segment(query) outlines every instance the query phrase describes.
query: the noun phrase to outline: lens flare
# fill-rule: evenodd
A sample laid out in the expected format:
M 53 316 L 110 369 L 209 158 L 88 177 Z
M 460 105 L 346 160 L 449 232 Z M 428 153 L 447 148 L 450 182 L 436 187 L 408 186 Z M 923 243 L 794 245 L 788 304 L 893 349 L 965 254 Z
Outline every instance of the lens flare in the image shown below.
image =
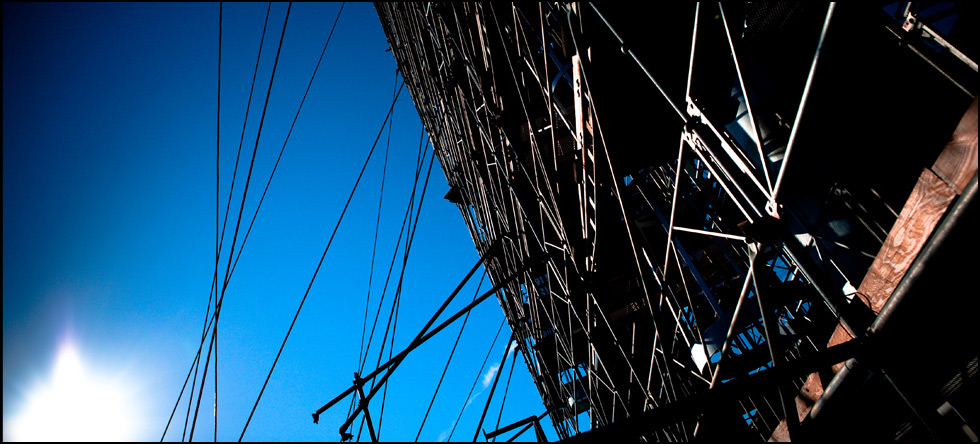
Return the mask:
M 136 440 L 140 427 L 131 385 L 117 377 L 107 377 L 97 374 L 85 365 L 75 346 L 69 342 L 60 347 L 53 370 L 49 378 L 29 391 L 22 409 L 10 422 L 10 438 L 17 441 L 125 441 Z

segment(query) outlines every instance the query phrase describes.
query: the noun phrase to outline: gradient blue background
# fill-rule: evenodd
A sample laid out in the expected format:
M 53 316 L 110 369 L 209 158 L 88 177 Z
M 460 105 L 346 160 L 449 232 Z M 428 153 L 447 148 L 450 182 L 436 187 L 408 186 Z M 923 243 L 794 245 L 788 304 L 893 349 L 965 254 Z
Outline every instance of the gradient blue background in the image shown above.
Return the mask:
M 49 374 L 60 344 L 74 341 L 90 368 L 135 383 L 136 411 L 146 426 L 137 439 L 159 439 L 199 342 L 214 265 L 218 4 L 33 4 L 3 3 L 3 401 L 5 440 L 8 420 L 19 411 L 31 389 Z M 347 3 L 227 292 L 219 329 L 219 440 L 237 439 L 390 102 L 394 87 L 395 63 L 371 3 Z M 244 439 L 249 440 L 336 440 L 348 406 L 346 400 L 313 423 L 310 414 L 350 385 L 359 349 L 384 150 L 383 136 Z M 446 200 L 445 176 L 435 165 L 405 279 L 395 349 L 402 350 L 478 258 L 458 210 Z M 240 243 L 340 5 L 296 3 L 291 12 L 245 208 Z M 225 206 L 267 3 L 224 5 L 221 100 L 221 212 Z M 479 368 L 503 316 L 498 305 L 490 299 L 474 311 L 421 439 L 435 440 L 452 425 L 475 378 L 500 359 L 509 332 L 506 326 L 485 368 Z M 458 328 L 453 326 L 411 355 L 390 380 L 381 438 L 385 440 L 413 440 Z M 377 301 L 409 196 L 421 125 L 406 88 L 395 108 L 372 301 Z M 273 4 L 244 146 L 222 263 L 225 259 L 287 5 Z M 544 411 L 522 359 L 518 359 L 501 425 Z M 485 390 L 466 411 L 453 439 L 470 440 L 489 390 Z M 212 381 L 210 374 L 195 439 L 212 439 Z M 493 429 L 506 376 L 505 372 L 484 428 Z M 186 396 L 166 440 L 181 438 Z M 478 273 L 452 306 L 462 308 L 475 292 Z M 52 423 L 71 412 L 51 411 Z

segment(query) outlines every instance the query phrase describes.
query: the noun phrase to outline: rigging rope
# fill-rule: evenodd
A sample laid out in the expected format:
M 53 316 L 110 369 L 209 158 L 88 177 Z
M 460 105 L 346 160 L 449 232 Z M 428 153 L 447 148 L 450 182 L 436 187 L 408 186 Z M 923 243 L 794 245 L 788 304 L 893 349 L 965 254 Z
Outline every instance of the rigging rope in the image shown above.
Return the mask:
M 405 248 L 403 252 L 403 261 L 395 294 L 382 342 L 376 366 L 380 366 L 386 344 L 388 344 L 389 356 L 390 361 L 394 345 L 394 334 L 397 327 L 397 322 L 400 305 L 402 286 L 404 275 L 414 238 L 414 230 L 417 224 L 429 178 L 431 174 L 432 160 L 431 155 L 429 168 L 423 186 L 420 200 L 417 206 L 414 201 L 415 192 L 417 188 L 417 180 L 424 162 L 424 154 L 428 147 L 428 142 L 423 147 L 424 129 L 420 133 L 420 148 L 416 173 L 416 186 L 412 193 L 406 215 L 408 227 L 405 231 Z M 387 386 L 384 386 L 384 393 L 382 403 L 382 408 L 378 416 L 377 434 L 380 434 Z M 414 224 L 411 218 L 412 211 L 416 212 Z M 392 267 L 397 256 L 397 248 L 392 260 Z M 372 380 L 372 393 L 375 389 L 375 380 Z M 389 328 L 391 332 L 391 342 L 388 341 Z M 387 291 L 388 280 L 386 280 L 384 291 Z M 389 268 L 389 279 L 391 270 Z
M 240 159 L 241 149 L 243 145 L 244 136 L 246 131 L 248 118 L 250 113 L 250 107 L 253 96 L 255 84 L 263 47 L 268 24 L 268 20 L 271 10 L 271 1 L 269 3 L 258 50 L 255 66 L 253 72 L 253 77 L 251 85 L 244 118 L 236 160 L 231 183 L 223 222 L 221 232 L 221 239 L 219 245 L 219 252 L 223 247 L 223 243 L 230 207 L 231 200 L 237 179 L 237 175 Z M 218 264 L 216 259 L 215 272 L 215 283 L 217 280 L 217 270 Z
M 321 63 L 326 50 L 329 44 L 345 3 L 342 3 L 317 63 L 300 104 L 298 108 L 272 171 L 263 192 L 249 225 L 247 230 L 241 247 L 233 265 L 231 271 L 233 273 L 241 256 L 244 246 L 247 241 L 260 209 L 265 198 L 278 167 L 289 139 L 294 128 Z
M 508 375 L 508 379 L 505 386 L 504 392 L 498 416 L 495 426 L 495 430 L 499 429 L 500 425 L 500 422 L 506 401 L 509 391 L 509 387 L 514 370 L 514 366 L 516 362 L 516 348 L 514 352 L 515 356 L 511 361 L 511 367 Z M 493 441 L 495 441 L 497 437 L 493 437 Z
M 373 274 L 377 249 L 377 242 L 379 233 L 385 182 L 390 145 L 392 118 L 388 125 L 388 130 L 386 143 L 385 156 L 382 170 L 377 217 L 372 249 L 371 264 L 369 270 L 369 275 L 366 302 L 365 303 L 364 320 L 362 326 L 362 331 L 358 362 L 362 360 L 364 352 L 364 343 L 366 332 L 367 317 L 369 310 L 371 292 L 373 281 Z M 395 84 L 397 84 L 398 72 L 396 69 L 395 76 Z
M 207 334 L 209 322 L 211 305 L 214 294 L 215 284 L 217 276 L 217 267 L 220 248 L 218 230 L 220 210 L 220 199 L 219 195 L 220 185 L 220 139 L 221 67 L 222 32 L 223 18 L 223 2 L 219 2 L 218 71 L 217 69 L 218 87 L 217 94 L 216 147 L 216 253 L 215 276 L 210 289 L 203 329 L 201 342 L 197 353 L 192 363 L 173 410 L 160 440 L 164 439 L 183 394 L 192 371 L 195 371 L 195 384 L 196 382 L 196 367 L 199 362 L 200 353 Z M 185 425 L 183 433 L 185 437 L 187 420 L 185 416 Z M 191 402 L 188 402 L 188 417 Z M 193 393 L 193 384 L 191 393 Z
M 506 318 L 502 320 L 494 339 L 489 348 L 485 358 L 479 369 L 479 371 L 475 380 L 466 396 L 464 403 L 449 435 L 446 440 L 447 442 L 451 440 L 453 434 L 463 413 L 469 404 L 470 396 L 483 375 L 483 369 L 491 354 L 502 329 L 506 322 Z
M 391 115 L 398 97 L 404 86 L 404 81 L 390 107 L 380 130 L 360 172 L 330 237 L 306 291 L 301 301 L 284 339 L 257 398 L 239 438 L 239 441 L 241 441 L 253 416 L 258 404 L 271 377 L 291 332 L 301 311 L 323 262 L 347 210 L 365 170 L 371 158 L 386 124 Z
M 456 339 L 447 360 L 446 364 L 435 389 L 431 400 L 428 406 L 422 422 L 417 433 L 415 440 L 417 442 L 423 429 L 428 416 L 430 412 L 448 369 L 467 323 L 470 312 L 467 312 L 466 316 L 465 316 Z M 474 300 L 478 297 L 480 289 L 487 275 L 487 271 L 485 269 L 483 276 L 478 284 L 473 298 Z
M 192 362 L 190 367 L 186 378 L 179 395 L 166 426 L 164 431 L 161 437 L 161 443 L 165 437 L 177 408 L 179 406 L 179 402 L 186 388 L 186 386 L 190 379 L 191 374 L 198 359 L 200 355 L 200 348 L 198 354 Z
M 211 342 L 205 362 L 205 367 L 193 422 L 192 421 L 189 439 L 192 441 L 200 406 L 200 400 L 207 374 L 211 353 L 211 348 L 215 340 L 216 327 L 219 320 L 220 311 L 230 278 L 231 256 L 233 256 L 248 190 L 263 126 L 274 81 L 285 33 L 287 28 L 292 2 L 290 2 L 287 10 L 281 35 L 265 101 L 250 165 L 243 193 L 240 210 L 234 233 L 223 285 L 214 313 L 214 329 L 212 329 Z
M 208 309 L 206 313 L 204 327 L 198 351 L 191 365 L 183 387 L 174 408 L 175 412 L 186 386 L 186 382 L 190 379 L 191 371 L 195 372 L 195 386 L 196 384 L 196 371 L 204 341 L 210 328 L 210 309 L 212 300 L 215 295 L 215 290 L 217 279 L 217 270 L 220 257 L 231 199 L 235 184 L 243 139 L 251 102 L 262 49 L 267 28 L 269 15 L 271 8 L 271 1 L 268 7 L 260 43 L 247 106 L 245 116 L 240 143 L 228 198 L 223 223 L 221 224 L 220 235 L 216 235 L 216 256 L 213 281 L 209 293 Z M 223 4 L 219 8 L 219 43 L 218 82 L 219 86 L 218 99 L 218 114 L 219 118 L 217 126 L 218 138 L 217 148 L 218 154 L 216 156 L 220 165 L 220 77 Z M 220 188 L 220 166 L 216 170 L 216 188 Z M 216 232 L 220 211 L 220 203 L 216 203 Z M 165 436 L 173 417 L 173 412 L 161 438 L 161 442 Z M 186 434 L 186 418 L 185 420 L 185 436 Z M 188 417 L 190 405 L 188 404 Z
M 410 251 L 414 241 L 414 238 L 423 205 L 426 192 L 434 161 L 435 149 L 430 154 L 429 165 L 416 212 L 415 219 L 413 223 L 404 254 L 404 258 L 398 284 L 396 291 L 396 304 L 400 307 L 401 294 L 403 287 L 404 278 Z M 396 307 L 394 324 L 392 332 L 392 339 L 389 351 L 389 360 L 394 346 L 394 331 L 397 326 L 398 310 Z M 378 432 L 380 435 L 381 424 L 383 420 L 383 414 L 387 385 L 382 400 L 382 409 L 379 418 Z
M 422 144 L 424 134 L 424 130 L 420 135 L 419 151 L 416 166 L 412 191 L 410 195 L 391 260 L 378 306 L 374 319 L 371 332 L 368 338 L 367 345 L 362 357 L 358 364 L 358 373 L 363 372 L 374 336 L 387 290 L 403 236 L 406 240 L 406 245 L 408 237 L 406 227 L 410 222 L 419 180 L 422 166 L 423 152 L 428 146 Z M 389 327 L 386 327 L 384 338 L 381 345 L 382 350 L 379 353 L 379 364 L 385 346 Z M 356 398 L 352 396 L 351 404 L 348 411 L 348 417 L 350 417 L 354 410 L 354 402 Z M 363 418 L 359 429 L 358 436 L 363 431 L 364 421 Z M 391 317 L 389 314 L 389 321 L 388 326 L 390 326 L 390 321 Z M 372 390 L 374 386 L 374 381 L 372 381 Z
M 231 276 L 232 276 L 246 244 L 259 210 L 261 207 L 289 139 L 289 138 L 304 104 L 315 76 L 322 61 L 325 51 L 329 44 L 345 3 L 342 4 L 332 27 L 306 90 L 297 111 L 278 158 L 255 211 L 238 252 L 231 270 L 226 279 L 230 281 Z M 247 125 L 251 101 L 253 96 L 255 81 L 264 43 L 264 38 L 267 30 L 269 14 L 271 9 L 271 1 L 268 7 L 259 48 L 247 105 L 236 163 L 228 198 L 224 221 L 222 225 L 220 239 L 218 243 L 218 252 L 222 250 L 230 203 L 236 181 L 242 143 Z M 193 398 L 193 389 L 197 379 L 196 373 L 200 360 L 201 349 L 203 349 L 203 344 L 214 320 L 214 316 L 211 316 L 209 322 L 206 322 L 198 352 L 191 366 L 195 373 L 191 396 Z M 211 294 L 214 296 L 217 279 L 217 262 L 219 258 L 216 254 L 216 260 L 214 278 L 212 282 Z M 179 404 L 183 392 L 186 387 L 186 379 L 185 384 L 182 390 L 175 405 L 174 412 Z M 189 370 L 187 379 L 190 378 L 191 370 Z M 189 417 L 190 404 L 188 406 L 188 415 Z M 168 421 L 167 428 L 169 428 L 170 421 Z M 210 311 L 210 298 L 208 303 Z M 210 312 L 205 315 L 207 319 Z M 186 418 L 185 420 L 185 433 L 186 431 Z M 167 431 L 165 427 L 164 437 Z
M 383 167 L 375 232 L 373 243 L 371 262 L 369 270 L 369 275 L 367 293 L 365 304 L 364 320 L 362 324 L 362 332 L 358 362 L 361 362 L 364 355 L 364 341 L 365 337 L 367 320 L 370 304 L 370 298 L 373 281 L 373 274 L 377 249 L 377 240 L 380 228 L 381 213 L 383 200 L 384 187 L 389 153 L 390 149 L 391 133 L 394 117 L 388 121 L 386 140 L 385 157 Z M 398 83 L 399 71 L 396 69 L 394 73 L 393 95 L 395 94 Z M 355 397 L 352 396 L 348 414 L 353 411 Z M 418 178 L 418 166 L 416 172 L 415 184 L 413 186 L 413 197 Z M 364 425 L 363 419 L 359 431 L 359 437 Z M 377 440 L 377 436 L 372 432 L 372 438 Z M 397 245 L 394 253 L 397 255 Z M 380 424 L 377 432 L 380 433 Z M 403 234 L 400 231 L 399 237 Z M 390 272 L 388 276 L 390 279 Z
M 216 247 L 215 278 L 217 274 L 217 268 L 220 256 L 220 237 L 218 228 L 220 215 L 220 116 L 221 94 L 221 58 L 223 27 L 223 2 L 219 2 L 219 28 L 218 51 L 218 74 L 217 103 L 216 128 L 216 210 L 215 217 L 216 226 L 215 237 Z M 217 339 L 214 346 L 215 353 L 214 374 L 214 441 L 217 442 L 217 415 L 218 385 L 217 372 L 218 364 Z M 209 300 L 208 305 L 210 306 L 211 295 L 209 293 Z M 217 334 L 217 326 L 215 326 L 215 334 Z M 215 309 L 217 309 L 217 304 L 215 300 Z M 211 287 L 214 287 L 214 280 Z
M 490 248 L 473 267 L 443 304 L 433 315 L 407 347 L 389 361 L 359 380 L 364 381 L 370 380 L 385 372 L 378 383 L 378 387 L 386 381 L 409 354 L 457 320 L 469 311 L 486 300 L 491 296 L 499 293 L 504 287 L 542 261 L 542 259 L 534 259 L 495 285 L 488 291 L 438 325 L 429 330 L 443 312 L 454 299 L 483 262 L 485 257 L 492 257 L 503 247 L 498 241 L 495 246 Z M 313 419 L 316 424 L 321 414 L 341 400 L 360 388 L 360 383 L 356 384 L 344 391 L 313 413 Z M 341 428 L 342 433 L 352 422 L 355 416 L 350 416 Z M 378 391 L 376 386 L 364 399 L 371 399 Z M 355 415 L 364 407 L 360 406 L 355 411 Z
M 382 293 L 375 316 L 371 332 L 369 335 L 363 359 L 359 364 L 359 372 L 363 372 L 363 369 L 366 364 L 367 355 L 370 350 L 380 313 L 387 291 L 394 265 L 398 255 L 398 251 L 404 234 L 407 243 L 406 225 L 410 222 L 412 209 L 414 204 L 414 197 L 417 190 L 418 180 L 420 177 L 422 162 L 420 161 L 416 167 L 415 180 L 399 233 L 399 234 L 389 267 Z M 419 159 L 422 159 L 422 148 L 420 148 Z M 420 147 L 422 146 L 420 136 Z

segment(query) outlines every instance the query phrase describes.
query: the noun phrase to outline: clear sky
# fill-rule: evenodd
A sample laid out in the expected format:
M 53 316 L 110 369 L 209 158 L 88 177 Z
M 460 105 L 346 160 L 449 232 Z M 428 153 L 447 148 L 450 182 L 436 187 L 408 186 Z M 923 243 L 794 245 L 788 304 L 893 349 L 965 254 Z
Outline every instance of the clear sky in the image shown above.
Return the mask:
M 131 414 L 129 435 L 97 435 L 92 438 L 159 440 L 198 346 L 214 271 L 218 4 L 3 4 L 3 440 L 20 439 L 26 415 L 42 413 L 41 429 L 67 428 L 83 413 L 102 419 Z M 347 3 L 228 289 L 218 331 L 218 439 L 237 440 L 391 101 L 395 86 L 395 63 L 371 3 Z M 348 408 L 346 401 L 325 413 L 315 426 L 310 414 L 349 386 L 358 361 L 387 136 L 382 137 L 247 432 L 244 440 L 335 440 Z M 446 200 L 445 176 L 434 166 L 404 282 L 395 349 L 403 349 L 478 259 L 458 210 Z M 245 205 L 239 244 L 271 171 L 340 5 L 295 3 L 290 14 Z M 267 3 L 224 5 L 221 87 L 221 214 L 226 205 Z M 421 125 L 406 89 L 394 109 L 371 306 L 380 294 L 412 187 Z M 434 441 L 455 422 L 472 382 L 500 360 L 509 330 L 505 327 L 485 367 L 480 368 L 503 316 L 492 298 L 474 310 L 421 438 Z M 411 355 L 390 380 L 381 436 L 385 440 L 413 440 L 459 328 L 457 323 Z M 224 265 L 287 6 L 273 3 L 256 82 L 222 260 Z M 518 358 L 501 425 L 545 411 L 522 359 Z M 77 368 L 103 388 L 75 399 L 56 390 L 66 367 Z M 471 440 L 489 390 L 481 382 L 452 439 Z M 213 380 L 210 374 L 194 439 L 212 439 Z M 506 378 L 504 374 L 483 428 L 493 431 Z M 186 394 L 166 440 L 180 440 L 186 408 Z M 465 305 L 474 294 L 482 269 L 461 293 L 450 312 Z M 378 397 L 371 407 L 375 421 L 381 415 Z M 121 400 L 110 406 L 108 386 Z M 78 352 L 75 361 L 63 357 L 71 348 Z

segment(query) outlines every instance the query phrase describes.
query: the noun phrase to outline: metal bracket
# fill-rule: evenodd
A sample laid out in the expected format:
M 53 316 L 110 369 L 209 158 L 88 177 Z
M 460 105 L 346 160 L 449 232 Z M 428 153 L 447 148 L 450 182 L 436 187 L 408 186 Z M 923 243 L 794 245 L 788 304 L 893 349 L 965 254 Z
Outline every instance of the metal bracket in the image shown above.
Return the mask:
M 902 26 L 903 30 L 910 34 L 914 31 L 919 31 L 921 37 L 925 40 L 930 40 L 941 46 L 947 50 L 953 55 L 969 67 L 975 72 L 978 72 L 978 64 L 963 53 L 947 41 L 937 32 L 921 21 L 915 13 L 908 12 L 905 20 Z

